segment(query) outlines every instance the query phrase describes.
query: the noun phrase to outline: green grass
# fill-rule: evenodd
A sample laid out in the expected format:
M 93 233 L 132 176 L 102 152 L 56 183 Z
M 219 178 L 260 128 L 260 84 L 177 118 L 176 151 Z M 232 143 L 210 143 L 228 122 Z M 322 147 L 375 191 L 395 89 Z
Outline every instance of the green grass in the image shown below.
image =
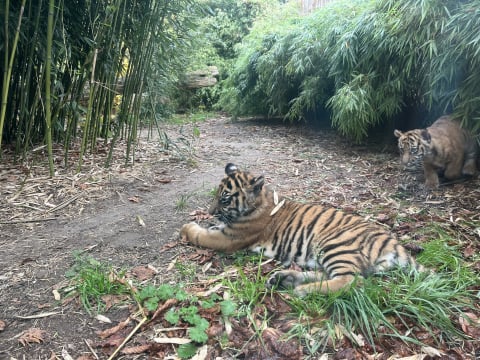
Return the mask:
M 418 257 L 420 262 L 431 268 L 441 269 L 437 272 L 405 272 L 399 269 L 380 276 L 374 276 L 363 280 L 361 285 L 353 286 L 347 290 L 326 295 L 312 294 L 302 299 L 293 297 L 289 302 L 300 318 L 306 315 L 313 317 L 324 317 L 323 326 L 326 331 L 318 333 L 324 337 L 317 342 L 327 344 L 325 333 L 330 334 L 331 340 L 335 341 L 335 329 L 340 325 L 347 330 L 345 335 L 355 344 L 358 333 L 374 347 L 377 339 L 383 336 L 394 337 L 417 345 L 421 342 L 415 337 L 415 330 L 426 331 L 438 344 L 442 341 L 453 342 L 459 340 L 466 340 L 467 336 L 458 329 L 452 319 L 457 319 L 466 309 L 473 309 L 476 297 L 472 287 L 480 283 L 480 277 L 462 264 L 457 249 L 446 244 L 442 238 L 426 244 L 424 252 Z M 297 327 L 299 337 L 305 331 L 304 327 Z
M 179 279 L 183 280 L 184 281 L 193 282 L 196 278 L 198 274 L 201 270 L 197 264 L 196 263 L 188 262 L 183 262 L 177 261 L 174 266 L 175 268 L 179 273 Z
M 178 212 L 184 211 L 187 207 L 189 199 L 191 198 L 192 194 L 180 194 L 177 199 L 175 205 L 175 211 Z
M 298 320 L 290 331 L 290 335 L 301 339 L 305 348 L 313 354 L 320 350 L 324 351 L 327 346 L 332 346 L 345 335 L 354 345 L 364 341 L 375 349 L 382 337 L 392 337 L 407 343 L 420 345 L 421 341 L 416 337 L 416 333 L 428 333 L 437 344 L 468 340 L 467 336 L 460 330 L 455 322 L 462 313 L 474 308 L 473 304 L 477 301 L 474 286 L 480 284 L 480 277 L 462 263 L 460 252 L 456 247 L 449 245 L 447 239 L 439 238 L 423 245 L 425 250 L 418 257 L 420 263 L 436 272 L 405 272 L 400 269 L 362 280 L 361 284 L 356 284 L 348 289 L 326 295 L 318 293 L 299 298 L 290 293 L 284 298 L 292 308 L 292 313 Z M 267 276 L 262 276 L 260 270 L 247 275 L 241 270 L 253 262 L 261 263 L 260 258 L 241 252 L 235 255 L 234 264 L 240 268 L 236 278 L 227 279 L 223 282 L 228 288 L 239 307 L 239 316 L 246 316 L 254 322 L 253 309 L 261 303 L 270 292 L 264 288 Z
M 97 312 L 101 312 L 105 309 L 105 305 L 101 296 L 108 295 L 130 294 L 130 289 L 126 284 L 116 280 L 124 278 L 124 271 L 117 272 L 110 266 L 100 262 L 91 257 L 83 256 L 78 254 L 74 254 L 75 260 L 75 264 L 65 275 L 72 280 L 75 292 L 78 293 L 80 301 L 88 313 Z

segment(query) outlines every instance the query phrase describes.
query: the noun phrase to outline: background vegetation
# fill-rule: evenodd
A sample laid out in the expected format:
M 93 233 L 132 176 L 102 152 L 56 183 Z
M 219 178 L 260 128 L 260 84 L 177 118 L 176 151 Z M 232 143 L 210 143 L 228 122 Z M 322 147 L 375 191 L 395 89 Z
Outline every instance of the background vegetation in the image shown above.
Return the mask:
M 223 85 L 221 81 L 228 77 L 237 56 L 236 48 L 250 31 L 255 20 L 270 9 L 279 7 L 280 1 L 256 0 L 202 0 L 198 2 L 203 10 L 202 14 L 203 18 L 189 33 L 189 37 L 192 41 L 190 50 L 184 54 L 186 59 L 185 72 L 205 69 L 209 66 L 216 66 L 219 71 L 219 78 L 220 82 L 217 86 L 194 89 L 178 88 L 173 99 L 176 110 L 185 111 L 212 110 L 216 107 Z
M 307 15 L 301 13 L 298 1 L 237 0 L 115 1 L 103 2 L 79 0 L 7 1 L 0 8 L 4 26 L 0 28 L 0 67 L 2 72 L 0 126 L 1 143 L 20 157 L 39 145 L 45 144 L 51 161 L 53 143 L 63 146 L 66 165 L 72 149 L 79 145 L 79 167 L 85 153 L 94 151 L 101 141 L 111 149 L 120 138 L 127 141 L 126 162 L 133 160 L 138 126 L 142 120 L 152 125 L 179 110 L 223 110 L 235 116 L 264 116 L 331 125 L 356 142 L 364 141 L 373 127 L 382 126 L 389 135 L 394 126 L 402 129 L 423 126 L 442 114 L 452 112 L 464 121 L 464 125 L 478 132 L 480 125 L 479 57 L 480 51 L 480 8 L 478 0 L 461 1 L 335 0 Z M 182 86 L 183 74 L 213 65 L 219 69 L 219 85 L 189 91 Z
M 45 142 L 50 150 L 53 142 L 60 144 L 65 148 L 65 163 L 75 141 L 80 143 L 80 166 L 84 152 L 96 150 L 98 138 L 109 144 L 111 150 L 117 140 L 122 138 L 127 140 L 126 160 L 134 154 L 131 145 L 137 134 L 137 129 L 141 116 L 152 116 L 161 113 L 166 98 L 178 74 L 183 54 L 189 43 L 187 32 L 194 27 L 193 16 L 197 10 L 192 0 L 158 1 L 135 0 L 91 1 L 80 0 L 68 1 L 59 0 L 41 1 L 24 0 L 11 2 L 7 0 L 1 4 L 0 16 L 4 25 L 0 30 L 0 66 L 3 75 L 0 126 L 0 136 L 3 145 L 11 147 L 17 156 L 22 156 L 33 147 Z
M 479 1 L 435 1 L 361 0 L 351 1 L 337 0 L 303 18 L 292 16 L 292 9 L 285 6 L 281 8 L 288 17 L 282 18 L 273 13 L 271 19 L 282 19 L 281 25 L 265 27 L 265 19 L 254 28 L 239 51 L 238 58 L 221 101 L 222 106 L 235 115 L 252 115 L 281 116 L 291 120 L 321 121 L 327 118 L 344 134 L 356 141 L 364 140 L 372 126 L 380 124 L 405 128 L 423 124 L 415 121 L 419 119 L 430 121 L 442 114 L 453 112 L 464 121 L 465 125 L 478 131 L 480 127 L 480 91 L 477 86 L 480 76 L 477 70 L 480 50 Z

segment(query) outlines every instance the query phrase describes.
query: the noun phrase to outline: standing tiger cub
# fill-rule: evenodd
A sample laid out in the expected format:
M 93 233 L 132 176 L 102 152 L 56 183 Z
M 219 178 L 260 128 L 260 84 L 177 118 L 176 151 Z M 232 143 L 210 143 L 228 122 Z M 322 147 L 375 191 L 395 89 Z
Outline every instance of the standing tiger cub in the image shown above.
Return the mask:
M 449 180 L 454 180 L 460 178 L 464 175 L 473 176 L 477 174 L 477 170 L 476 161 L 478 150 L 477 144 L 474 138 L 465 130 L 461 128 L 458 122 L 454 120 L 449 116 L 442 116 L 429 127 L 425 129 L 415 129 L 403 133 L 398 130 L 394 130 L 394 134 L 398 139 L 398 146 L 400 153 L 402 164 L 409 170 L 416 170 L 423 167 L 426 188 L 433 189 L 439 187 L 439 180 L 438 173 L 443 172 L 444 177 Z
M 241 171 L 236 165 L 229 163 L 225 169 L 226 175 L 219 185 L 215 199 L 209 210 L 210 214 L 215 215 L 223 225 L 206 229 L 193 222 L 183 225 L 180 234 L 191 243 L 200 246 L 230 253 L 242 249 L 247 249 L 257 252 L 263 252 L 265 256 L 279 260 L 285 267 L 294 262 L 306 271 L 282 270 L 274 273 L 268 281 L 268 286 L 278 285 L 283 288 L 293 288 L 294 292 L 301 296 L 314 292 L 325 293 L 341 289 L 349 285 L 357 275 L 364 277 L 394 267 L 422 269 L 389 231 L 358 216 L 344 213 L 334 208 L 311 204 L 302 204 L 286 200 L 278 201 L 275 192 L 264 184 L 264 176 L 255 176 L 245 171 Z

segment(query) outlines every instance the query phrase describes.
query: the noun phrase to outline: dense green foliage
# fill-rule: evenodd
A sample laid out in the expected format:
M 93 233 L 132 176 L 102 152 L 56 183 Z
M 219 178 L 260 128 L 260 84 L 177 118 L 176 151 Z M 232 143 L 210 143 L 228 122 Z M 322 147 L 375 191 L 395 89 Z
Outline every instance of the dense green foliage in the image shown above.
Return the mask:
M 233 73 L 228 82 L 220 104 L 234 115 L 260 114 L 271 116 L 282 116 L 291 120 L 318 120 L 326 111 L 339 131 L 356 141 L 363 140 L 372 126 L 389 123 L 412 108 L 427 111 L 431 120 L 444 113 L 452 112 L 464 121 L 465 125 L 476 130 L 480 129 L 480 97 L 478 64 L 480 49 L 480 6 L 479 0 L 459 1 L 337 0 L 305 17 L 293 16 L 291 8 L 284 7 L 285 19 L 270 13 L 273 26 L 266 26 L 267 20 L 261 19 L 262 26 L 255 26 L 242 47 Z M 274 19 L 282 19 L 279 25 Z
M 191 18 L 195 12 L 193 0 L 157 1 L 136 0 L 90 1 L 80 0 L 68 1 L 58 0 L 50 1 L 51 11 L 48 2 L 27 0 L 22 3 L 17 1 L 5 2 L 0 7 L 0 17 L 5 25 L 0 28 L 0 69 L 3 75 L 0 132 L 3 144 L 12 144 L 17 154 L 24 154 L 34 146 L 45 141 L 50 148 L 52 140 L 65 146 L 65 160 L 73 143 L 80 139 L 80 166 L 84 152 L 95 149 L 98 137 L 113 144 L 121 137 L 128 140 L 126 159 L 131 159 L 134 150 L 130 146 L 136 135 L 140 116 L 158 112 L 162 104 L 161 97 L 168 95 L 169 86 L 177 80 L 175 69 L 181 61 L 181 55 L 189 44 L 186 35 L 189 29 L 194 27 Z M 118 104 L 116 116 L 112 112 L 116 100 Z M 124 86 L 118 88 L 121 79 Z
M 249 32 L 255 19 L 275 2 L 268 0 L 202 0 L 198 2 L 202 10 L 199 14 L 204 18 L 189 33 L 192 43 L 191 48 L 184 54 L 187 64 L 186 71 L 193 71 L 207 68 L 209 66 L 216 66 L 219 71 L 219 81 L 227 77 L 236 58 L 236 48 Z M 192 89 L 179 88 L 175 100 L 178 109 L 204 109 L 211 110 L 218 101 L 222 84 L 215 85 L 217 86 Z

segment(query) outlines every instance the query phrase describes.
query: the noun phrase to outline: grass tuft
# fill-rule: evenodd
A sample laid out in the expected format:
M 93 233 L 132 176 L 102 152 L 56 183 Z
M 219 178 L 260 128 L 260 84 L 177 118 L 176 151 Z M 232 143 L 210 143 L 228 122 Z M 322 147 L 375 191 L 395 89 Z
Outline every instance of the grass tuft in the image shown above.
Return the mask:
M 399 269 L 365 279 L 347 289 L 327 294 L 316 293 L 300 298 L 289 293 L 284 298 L 291 308 L 293 315 L 298 319 L 288 334 L 302 340 L 306 350 L 312 354 L 332 347 L 345 336 L 353 344 L 361 347 L 366 344 L 375 350 L 389 339 L 394 339 L 415 345 L 452 344 L 470 340 L 458 325 L 458 320 L 464 313 L 475 310 L 474 304 L 479 301 L 475 289 L 480 282 L 480 276 L 464 265 L 458 248 L 449 244 L 448 237 L 443 237 L 438 234 L 437 239 L 423 245 L 425 250 L 417 257 L 422 265 L 435 271 L 418 272 Z M 224 283 L 229 289 L 238 306 L 238 316 L 252 318 L 268 294 L 265 285 L 268 274 L 262 275 L 260 269 L 261 257 L 240 252 L 234 258 L 234 264 L 240 268 L 235 278 L 224 279 Z M 240 270 L 251 267 L 252 262 L 258 265 L 258 271 L 244 271 Z M 429 344 L 425 344 L 425 334 L 428 334 Z
M 75 285 L 75 291 L 78 293 L 80 301 L 86 310 L 90 315 L 93 311 L 101 312 L 105 309 L 105 305 L 102 299 L 103 295 L 112 295 L 129 294 L 131 289 L 123 282 L 117 280 L 124 278 L 124 270 L 118 273 L 110 266 L 100 262 L 91 257 L 83 256 L 78 254 L 74 254 L 75 260 L 75 264 L 66 274 L 72 281 Z
M 440 268 L 440 272 L 405 272 L 400 269 L 391 271 L 381 276 L 374 276 L 363 280 L 361 285 L 353 286 L 349 289 L 325 295 L 319 294 L 312 294 L 302 299 L 293 297 L 289 301 L 294 311 L 301 317 L 307 314 L 314 318 L 323 317 L 322 324 L 324 331 L 317 334 L 321 337 L 317 340 L 325 345 L 334 343 L 339 326 L 352 343 L 358 343 L 359 335 L 374 348 L 382 337 L 392 337 L 414 344 L 423 344 L 414 334 L 427 332 L 437 345 L 443 341 L 452 342 L 468 340 L 468 336 L 460 330 L 455 322 L 463 312 L 474 309 L 477 298 L 473 287 L 480 282 L 479 276 L 462 265 L 459 254 L 454 247 L 448 245 L 442 240 L 435 240 L 425 245 L 425 255 L 419 256 L 419 261 L 432 268 Z M 299 336 L 305 336 L 306 327 L 298 327 L 292 331 L 298 331 Z M 329 334 L 329 339 L 325 339 L 325 334 Z

